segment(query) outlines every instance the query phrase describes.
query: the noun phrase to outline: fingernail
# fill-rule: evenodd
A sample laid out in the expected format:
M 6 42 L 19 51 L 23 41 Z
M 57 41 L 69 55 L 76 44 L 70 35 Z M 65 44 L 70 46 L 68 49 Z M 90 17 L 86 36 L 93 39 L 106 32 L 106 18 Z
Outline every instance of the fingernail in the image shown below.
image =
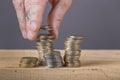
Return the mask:
M 34 36 L 33 32 L 32 31 L 28 31 L 27 35 L 28 39 L 32 40 Z
M 22 31 L 22 35 L 24 39 L 27 39 L 27 35 L 26 31 Z
M 37 25 L 33 22 L 32 22 L 30 27 L 32 31 L 36 31 L 37 27 Z

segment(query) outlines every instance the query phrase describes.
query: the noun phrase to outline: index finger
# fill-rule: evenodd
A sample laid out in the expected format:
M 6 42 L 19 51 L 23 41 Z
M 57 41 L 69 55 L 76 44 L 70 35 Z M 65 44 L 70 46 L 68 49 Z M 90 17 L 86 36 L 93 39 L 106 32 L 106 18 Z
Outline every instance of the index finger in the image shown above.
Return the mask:
M 38 32 L 42 22 L 44 11 L 46 6 L 47 0 L 31 0 L 30 5 L 30 25 L 28 26 L 27 35 L 29 40 L 33 40 L 36 39 L 37 35 Z

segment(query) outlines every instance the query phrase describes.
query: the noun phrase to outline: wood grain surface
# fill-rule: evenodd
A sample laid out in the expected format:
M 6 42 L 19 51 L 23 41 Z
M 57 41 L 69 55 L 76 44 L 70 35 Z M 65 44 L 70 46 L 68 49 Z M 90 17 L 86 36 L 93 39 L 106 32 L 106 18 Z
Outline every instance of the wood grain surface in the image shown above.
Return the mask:
M 120 50 L 82 50 L 80 59 L 82 64 L 81 67 L 77 68 L 69 68 L 65 67 L 59 68 L 49 68 L 41 66 L 42 67 L 30 68 L 19 68 L 18 65 L 21 57 L 27 56 L 31 56 L 38 57 L 38 55 L 37 50 L 0 50 L 0 80 L 120 80 Z M 63 57 L 64 54 L 64 51 L 60 50 Z

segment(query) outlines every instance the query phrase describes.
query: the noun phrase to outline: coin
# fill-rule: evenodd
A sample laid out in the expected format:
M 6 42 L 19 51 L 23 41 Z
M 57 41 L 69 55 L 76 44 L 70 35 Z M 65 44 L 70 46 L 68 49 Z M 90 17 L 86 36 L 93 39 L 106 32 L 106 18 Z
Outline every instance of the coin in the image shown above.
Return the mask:
M 52 30 L 54 29 L 50 26 L 41 26 L 41 28 L 39 29 L 46 30 Z
M 74 62 L 66 62 L 65 65 L 67 67 L 79 67 L 81 65 L 80 61 L 76 61 Z
M 68 67 L 79 67 L 80 65 L 80 60 L 79 60 L 81 53 L 81 46 L 80 45 L 83 39 L 83 37 L 79 36 L 69 36 L 68 38 L 67 36 L 65 43 L 64 42 L 65 48 L 65 53 L 64 58 L 65 66 Z
M 59 51 L 54 51 L 50 54 L 46 53 L 45 55 L 44 53 L 44 57 L 46 61 L 48 67 L 50 68 L 54 68 L 63 66 L 63 63 L 62 58 Z
M 80 56 L 73 56 L 65 55 L 64 58 L 65 61 L 72 61 L 79 60 Z
M 50 68 L 55 68 L 55 67 L 54 63 L 47 63 L 47 67 Z
M 61 63 L 57 63 L 53 62 L 55 63 L 51 62 L 53 63 L 49 63 L 46 65 L 50 68 L 58 68 L 63 66 L 63 64 Z
M 62 62 L 62 58 L 61 57 L 59 58 L 55 59 L 57 58 L 48 58 L 47 57 L 46 62 L 52 62 L 61 63 Z
M 63 66 L 63 63 L 59 62 L 55 63 L 53 64 L 55 64 L 55 68 L 58 68 Z
M 25 64 L 36 63 L 38 60 L 38 58 L 34 57 L 22 57 L 20 61 L 20 63 L 27 63 Z
M 41 40 L 42 39 L 43 40 L 47 40 L 56 38 L 52 35 L 44 34 L 38 35 L 38 38 L 36 39 Z
M 75 64 L 67 63 L 64 65 L 67 67 L 80 67 L 81 64 L 78 63 L 78 64 L 73 63 Z
M 36 67 L 36 64 L 19 64 L 19 67 L 22 68 L 31 68 Z
M 19 67 L 24 68 L 28 68 L 35 67 L 37 65 L 38 59 L 39 58 L 33 57 L 22 57 L 20 61 Z
M 81 36 L 70 36 L 66 39 L 76 39 L 83 40 L 83 37 Z
M 36 47 L 38 51 L 40 57 L 38 58 L 40 58 L 39 61 L 42 60 L 42 63 L 45 62 L 44 55 L 45 53 L 49 53 L 49 54 L 53 52 L 53 43 L 52 43 L 54 40 L 54 36 L 49 34 L 39 34 L 37 38 L 36 45 Z M 48 30 L 49 29 L 50 31 L 50 28 L 49 27 L 45 27 L 41 29 Z
M 81 50 L 76 51 L 78 50 L 74 51 L 65 51 L 65 55 L 74 56 L 80 56 L 80 54 Z

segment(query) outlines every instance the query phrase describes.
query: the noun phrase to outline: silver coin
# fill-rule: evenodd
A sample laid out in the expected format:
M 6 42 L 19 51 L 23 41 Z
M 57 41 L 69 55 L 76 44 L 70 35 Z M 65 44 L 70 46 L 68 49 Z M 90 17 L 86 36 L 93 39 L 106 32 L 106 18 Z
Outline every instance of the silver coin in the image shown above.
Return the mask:
M 44 56 L 46 58 L 54 58 L 54 54 L 50 53 L 52 54 L 45 53 Z
M 61 63 L 49 63 L 46 65 L 50 68 L 58 68 L 63 66 L 63 64 Z
M 46 62 L 49 63 L 49 62 L 52 63 L 57 62 L 61 62 L 61 60 L 59 59 L 46 59 Z
M 56 58 L 58 59 L 54 58 L 45 58 L 46 60 L 46 62 L 57 62 L 55 63 L 59 62 L 58 63 L 62 62 L 62 58 Z
M 63 66 L 63 63 L 59 62 L 61 63 L 55 63 L 55 67 L 58 68 Z
M 47 66 L 50 68 L 55 68 L 54 64 L 52 63 L 47 63 Z
M 48 59 L 51 58 L 49 59 L 53 58 L 51 59 L 61 60 L 62 59 L 60 53 L 56 53 L 55 51 L 55 54 L 53 50 L 53 53 L 49 54 L 45 53 L 47 54 L 44 54 L 44 57 Z

